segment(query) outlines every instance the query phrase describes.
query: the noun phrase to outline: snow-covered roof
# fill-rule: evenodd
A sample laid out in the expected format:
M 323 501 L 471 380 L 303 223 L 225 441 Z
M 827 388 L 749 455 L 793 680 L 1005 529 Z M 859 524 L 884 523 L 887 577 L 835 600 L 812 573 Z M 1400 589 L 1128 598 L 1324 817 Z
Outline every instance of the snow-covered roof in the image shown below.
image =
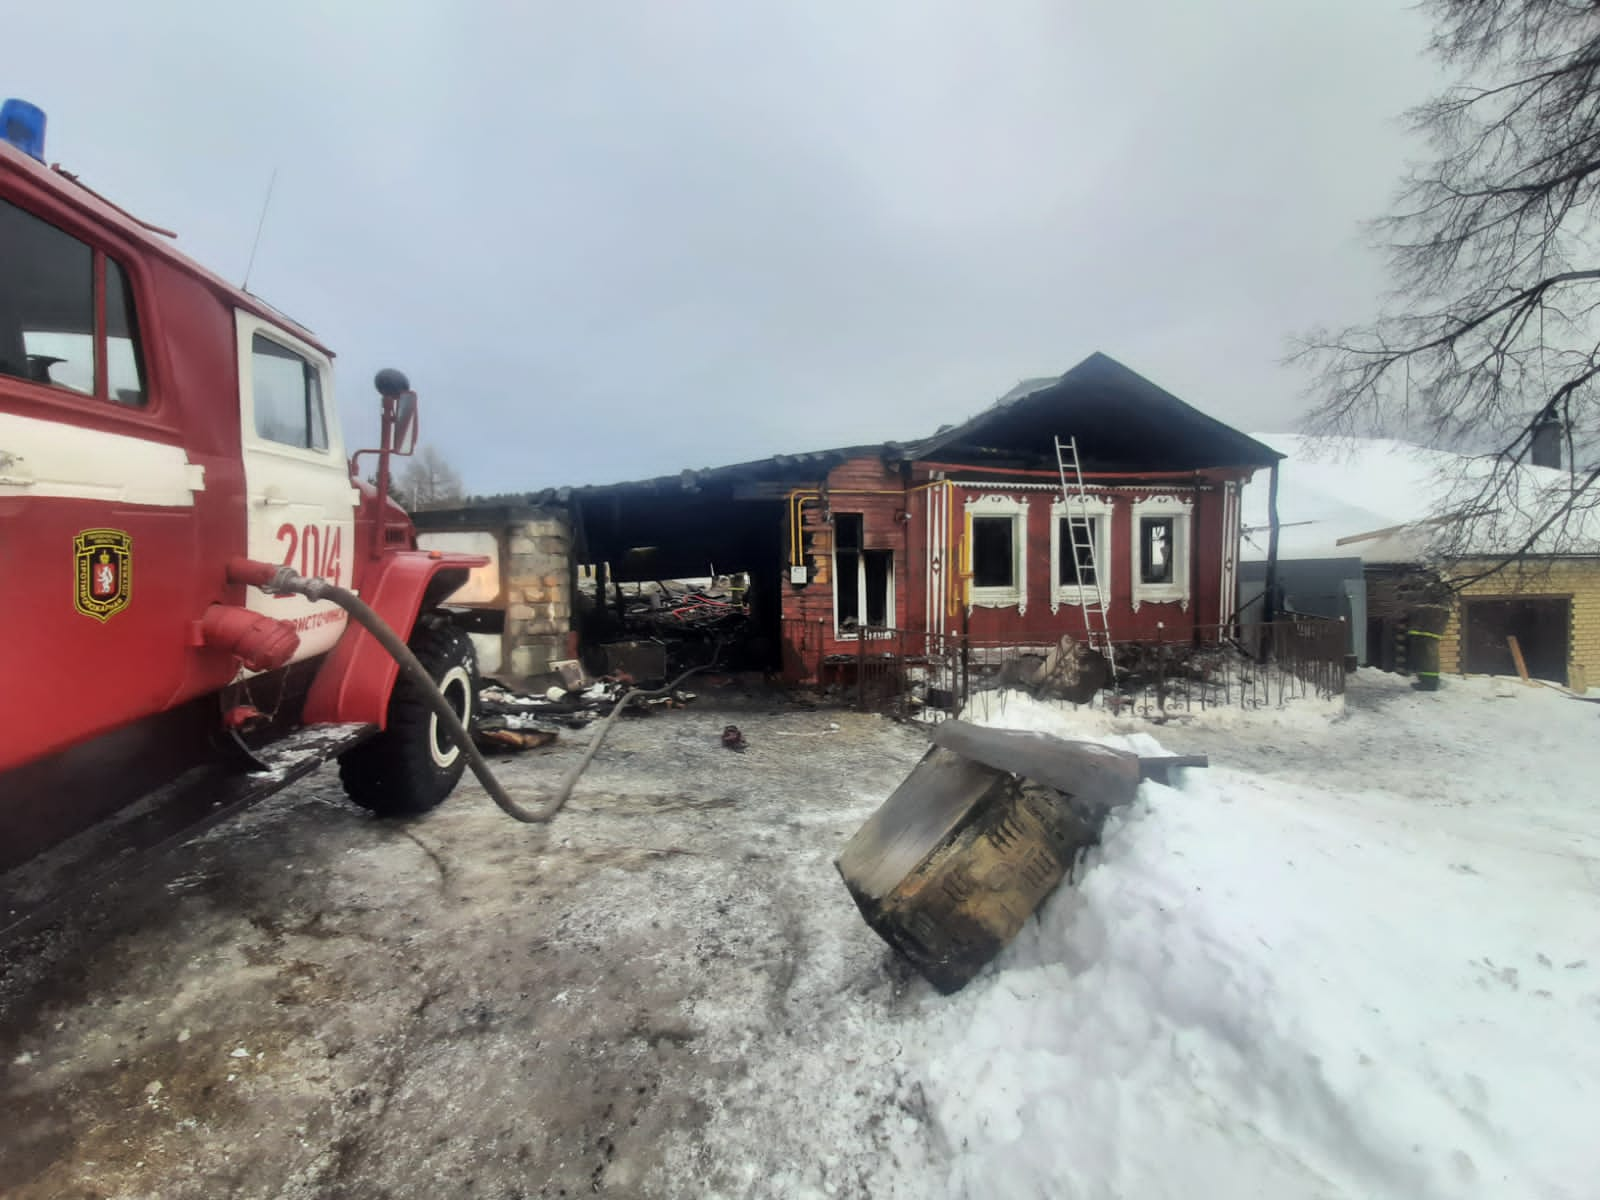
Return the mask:
M 1515 552 L 1569 496 L 1573 478 L 1565 471 L 1524 465 L 1503 472 L 1500 486 L 1485 490 L 1494 473 L 1494 459 L 1429 449 L 1393 439 L 1328 438 L 1289 434 L 1254 434 L 1255 438 L 1287 455 L 1280 467 L 1278 499 L 1280 560 L 1357 557 L 1368 563 L 1413 562 L 1441 553 L 1490 555 Z M 1600 495 L 1583 497 L 1581 508 L 1540 535 L 1530 550 L 1540 554 L 1600 554 Z M 1244 560 L 1265 560 L 1267 549 L 1269 475 L 1260 471 L 1243 491 Z

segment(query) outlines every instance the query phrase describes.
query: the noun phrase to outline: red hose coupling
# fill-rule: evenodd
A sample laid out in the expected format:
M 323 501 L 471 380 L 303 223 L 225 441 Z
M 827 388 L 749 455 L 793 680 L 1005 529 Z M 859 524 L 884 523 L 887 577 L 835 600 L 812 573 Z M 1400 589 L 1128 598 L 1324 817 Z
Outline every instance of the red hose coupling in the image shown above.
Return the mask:
M 218 604 L 210 607 L 201 619 L 201 634 L 204 645 L 235 655 L 249 670 L 272 670 L 288 663 L 300 645 L 298 635 L 289 623 L 235 606 Z M 251 567 L 260 565 L 236 559 Z
M 223 725 L 225 729 L 236 731 L 244 730 L 257 723 L 266 720 L 266 715 L 252 705 L 236 705 L 225 710 L 223 714 Z
M 241 584 L 263 588 L 273 583 L 280 569 L 277 565 L 252 560 L 242 557 L 234 557 L 229 560 L 226 570 L 227 579 L 230 583 Z

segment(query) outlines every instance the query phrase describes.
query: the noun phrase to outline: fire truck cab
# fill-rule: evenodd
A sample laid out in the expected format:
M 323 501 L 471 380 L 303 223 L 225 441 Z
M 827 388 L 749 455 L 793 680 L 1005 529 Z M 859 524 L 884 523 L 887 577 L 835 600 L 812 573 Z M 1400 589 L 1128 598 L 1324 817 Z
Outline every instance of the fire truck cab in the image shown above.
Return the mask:
M 171 235 L 128 214 L 43 158 L 43 114 L 9 100 L 0 117 L 0 614 L 0 871 L 192 776 L 267 775 L 273 746 L 318 726 L 354 800 L 380 812 L 416 812 L 442 800 L 462 772 L 459 754 L 396 679 L 397 665 L 333 602 L 274 595 L 229 581 L 228 564 L 239 557 L 281 564 L 359 591 L 424 661 L 464 720 L 470 713 L 476 676 L 469 640 L 438 606 L 484 559 L 419 551 L 409 518 L 387 496 L 390 460 L 414 444 L 417 406 L 404 380 L 383 399 L 384 435 L 372 484 L 356 477 L 335 409 L 333 353 L 305 328 L 180 254 Z

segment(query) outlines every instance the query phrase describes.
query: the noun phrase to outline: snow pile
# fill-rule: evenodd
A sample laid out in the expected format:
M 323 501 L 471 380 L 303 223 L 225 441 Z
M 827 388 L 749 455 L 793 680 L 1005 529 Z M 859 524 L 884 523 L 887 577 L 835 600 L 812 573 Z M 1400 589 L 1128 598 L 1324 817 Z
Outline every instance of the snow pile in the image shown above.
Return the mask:
M 1280 703 L 1248 708 L 1236 703 L 1186 707 L 1174 704 L 1158 722 L 1142 718 L 1134 706 L 1118 710 L 1106 706 L 1107 691 L 1098 692 L 1091 702 L 1082 706 L 1066 700 L 1042 699 L 1020 690 L 974 691 L 962 713 L 963 719 L 983 725 L 1106 741 L 1147 755 L 1165 753 L 1149 736 L 1152 730 L 1161 732 L 1166 723 L 1204 731 L 1245 729 L 1259 736 L 1275 729 L 1302 735 L 1327 729 L 1329 722 L 1342 719 L 1346 708 L 1344 696 L 1320 697 L 1312 695 L 1286 698 Z M 1112 735 L 1144 734 L 1130 742 Z
M 1109 830 L 1097 861 L 1076 889 L 1062 888 L 999 962 L 954 999 L 924 998 L 904 1035 L 908 1073 L 924 1087 L 936 1146 L 923 1194 L 980 1197 L 1206 1196 L 1588 1197 L 1600 1172 L 1592 1118 L 1600 1109 L 1600 807 L 1590 799 L 1600 767 L 1595 710 L 1545 691 L 1465 684 L 1430 700 L 1366 677 L 1377 700 L 1345 721 L 1208 732 L 1187 750 L 1212 747 L 1213 769 L 1185 772 L 1178 789 L 1149 784 Z M 1160 751 L 1148 734 L 1114 735 L 1099 716 L 1066 713 L 1015 695 L 987 723 L 1092 737 L 1148 754 Z M 1226 766 L 1255 759 L 1261 772 Z

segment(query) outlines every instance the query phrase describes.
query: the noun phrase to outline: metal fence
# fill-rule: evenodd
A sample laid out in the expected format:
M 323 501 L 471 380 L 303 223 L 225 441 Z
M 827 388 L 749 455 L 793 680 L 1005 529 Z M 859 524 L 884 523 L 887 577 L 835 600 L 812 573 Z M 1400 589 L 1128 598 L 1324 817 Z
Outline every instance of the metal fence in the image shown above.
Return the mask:
M 1116 680 L 1102 684 L 1092 681 L 1067 698 L 1116 711 L 1150 717 L 1220 708 L 1262 709 L 1309 697 L 1332 698 L 1344 693 L 1347 632 L 1343 622 L 1313 617 L 1295 617 L 1267 623 L 1200 626 L 1178 639 L 1119 642 L 1115 644 Z M 1041 679 L 1043 665 L 1057 647 L 892 629 L 869 629 L 849 642 L 834 638 L 825 622 L 788 620 L 783 623 L 785 676 L 810 680 L 826 693 L 863 711 L 883 711 L 899 717 L 936 721 L 960 711 L 973 692 L 1011 687 L 1062 697 L 1053 679 Z
M 1266 623 L 1202 627 L 1193 639 L 1181 642 L 1136 642 L 1117 645 L 1118 680 L 1102 697 L 1105 707 L 1149 718 L 1219 708 L 1255 709 L 1280 706 L 1295 699 L 1342 697 L 1345 685 L 1346 628 L 1342 622 L 1320 618 L 1295 618 Z
M 827 621 L 785 619 L 783 623 L 783 672 L 786 678 L 810 680 L 819 690 L 862 711 L 886 711 L 898 716 L 915 717 L 930 706 L 937 712 L 955 711 L 965 693 L 959 637 L 888 628 L 863 629 L 852 639 L 835 638 Z

